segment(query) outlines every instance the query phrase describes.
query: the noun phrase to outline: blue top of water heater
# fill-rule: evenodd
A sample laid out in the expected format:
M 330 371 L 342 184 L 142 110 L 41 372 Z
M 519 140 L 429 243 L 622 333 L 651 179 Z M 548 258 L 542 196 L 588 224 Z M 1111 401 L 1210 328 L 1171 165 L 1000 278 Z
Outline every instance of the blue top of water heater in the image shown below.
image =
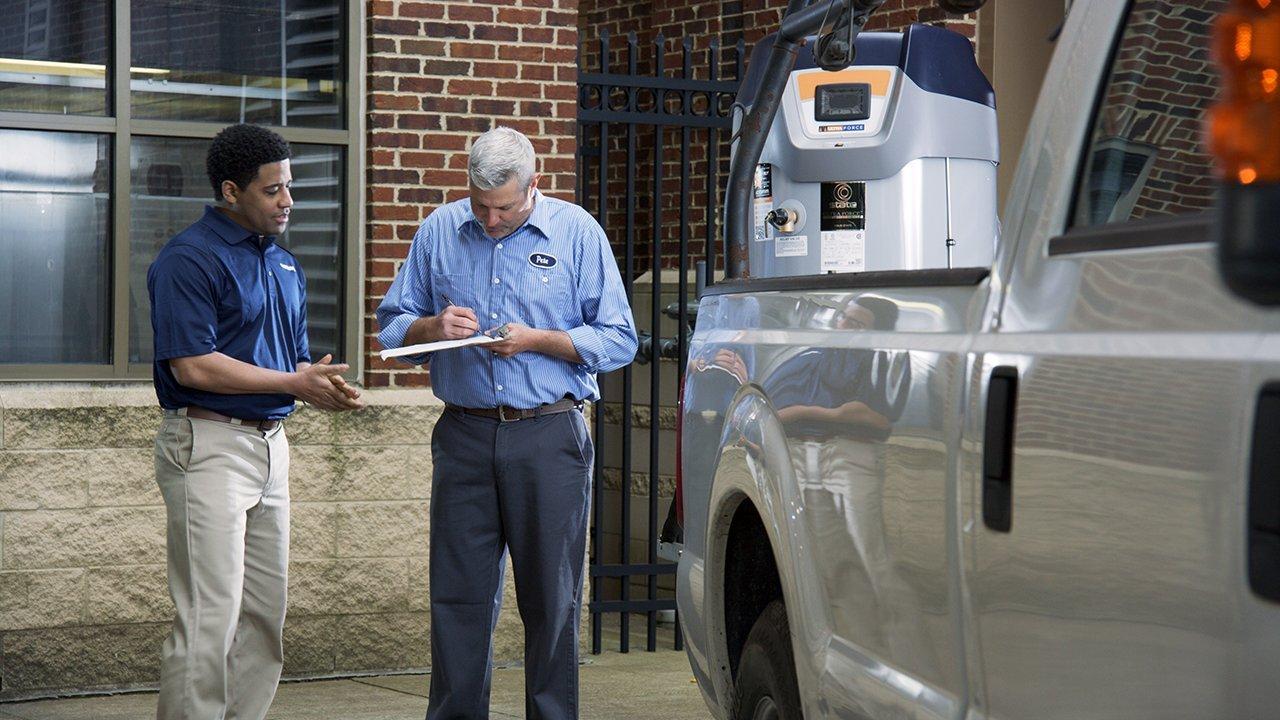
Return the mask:
M 856 52 L 853 66 L 897 66 L 922 89 L 928 92 L 960 98 L 995 108 L 995 92 L 978 66 L 969 40 L 958 33 L 929 25 L 913 24 L 904 32 L 861 32 L 855 42 Z M 752 51 L 746 74 L 738 95 L 739 101 L 749 106 L 753 103 L 769 53 L 773 46 L 776 33 L 771 33 L 760 41 Z M 817 68 L 812 51 L 815 40 L 811 37 L 806 48 L 798 53 L 794 70 Z

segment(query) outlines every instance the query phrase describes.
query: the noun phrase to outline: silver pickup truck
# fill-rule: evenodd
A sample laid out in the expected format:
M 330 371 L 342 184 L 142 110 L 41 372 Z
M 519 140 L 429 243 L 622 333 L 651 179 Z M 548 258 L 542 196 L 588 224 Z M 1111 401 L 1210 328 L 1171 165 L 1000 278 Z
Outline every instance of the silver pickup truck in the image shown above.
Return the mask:
M 1280 717 L 1280 311 L 1241 298 L 1223 278 L 1228 244 L 1245 249 L 1246 286 L 1280 285 L 1277 184 L 1220 189 L 1203 127 L 1222 85 L 1211 51 L 1214 22 L 1233 5 L 1225 0 L 1076 0 L 1069 14 L 1030 127 L 989 266 L 873 268 L 864 272 L 744 278 L 745 251 L 730 254 L 730 277 L 702 293 L 682 398 L 680 497 L 683 528 L 676 594 L 691 667 L 712 711 L 720 718 L 1175 719 Z M 772 114 L 745 118 L 734 167 L 749 175 L 767 141 L 749 135 L 770 126 Z M 833 27 L 800 0 L 778 34 L 787 43 Z M 729 243 L 752 243 L 752 210 L 734 197 L 728 211 Z M 1224 53 L 1247 53 L 1280 23 L 1275 13 L 1252 35 L 1237 34 Z M 881 242 L 867 220 L 866 256 Z M 837 3 L 854 12 L 879 3 Z M 1214 209 L 1224 192 L 1236 205 Z

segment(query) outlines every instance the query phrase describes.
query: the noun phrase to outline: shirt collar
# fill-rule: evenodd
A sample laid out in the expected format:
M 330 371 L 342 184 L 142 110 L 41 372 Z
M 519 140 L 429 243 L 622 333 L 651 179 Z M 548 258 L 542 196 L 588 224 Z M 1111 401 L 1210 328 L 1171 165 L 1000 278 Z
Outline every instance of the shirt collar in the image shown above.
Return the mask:
M 535 189 L 534 196 L 534 207 L 530 215 L 522 225 L 511 233 L 513 235 L 525 226 L 532 226 L 538 229 L 545 237 L 549 237 L 550 219 L 550 209 L 544 197 L 540 191 Z M 459 230 L 468 223 L 475 222 L 483 234 L 483 228 L 474 214 L 469 201 L 465 205 L 465 211 L 458 226 Z
M 202 222 L 228 244 L 236 244 L 249 240 L 258 241 L 259 235 L 237 223 L 222 212 L 213 206 L 206 205 Z M 276 240 L 276 236 L 265 236 L 265 244 L 269 245 Z

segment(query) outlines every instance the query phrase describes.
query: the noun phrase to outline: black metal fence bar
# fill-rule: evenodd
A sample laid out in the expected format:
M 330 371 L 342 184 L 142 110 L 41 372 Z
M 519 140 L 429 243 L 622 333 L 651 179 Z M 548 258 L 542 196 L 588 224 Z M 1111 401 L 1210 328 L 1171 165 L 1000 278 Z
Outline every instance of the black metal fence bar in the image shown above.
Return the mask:
M 622 442 L 620 522 L 621 529 L 620 546 L 621 564 L 630 564 L 631 510 L 632 437 L 633 369 L 629 364 L 624 370 L 623 383 Z M 635 275 L 635 180 L 637 128 L 635 123 L 628 123 L 626 174 L 626 239 L 624 280 L 629 301 L 634 308 L 633 283 Z M 621 612 L 620 617 L 620 652 L 627 653 L 630 648 L 630 612 Z M 638 52 L 635 32 L 628 35 L 628 70 L 630 75 L 637 76 Z M 630 600 L 630 577 L 625 577 L 620 584 L 620 594 L 623 604 Z M 628 87 L 626 108 L 631 111 L 636 110 L 637 93 L 635 87 Z
M 682 38 L 679 77 L 668 77 L 664 66 L 666 39 L 660 35 L 652 43 L 652 66 L 644 76 L 638 73 L 640 50 L 635 34 L 627 35 L 626 74 L 611 72 L 609 36 L 600 37 L 600 73 L 579 72 L 579 177 L 577 195 L 584 204 L 594 199 L 598 221 L 609 231 L 611 219 L 624 219 L 623 278 L 628 300 L 634 305 L 638 226 L 636 212 L 646 199 L 650 201 L 650 260 L 652 303 L 650 320 L 654 338 L 641 362 L 649 362 L 649 453 L 646 562 L 632 562 L 633 452 L 633 367 L 622 370 L 620 446 L 614 450 L 606 439 L 604 402 L 595 412 L 596 458 L 591 565 L 592 651 L 602 651 L 602 615 L 619 613 L 619 651 L 630 651 L 630 614 L 646 613 L 646 649 L 657 650 L 658 613 L 676 609 L 673 598 L 659 598 L 659 578 L 674 575 L 678 565 L 658 561 L 662 444 L 662 367 L 660 351 L 677 353 L 677 388 L 686 368 L 686 338 L 681 330 L 673 341 L 661 339 L 664 222 L 679 221 L 678 293 L 678 328 L 688 324 L 688 289 L 693 131 L 700 129 L 706 138 L 706 248 L 709 267 L 714 268 L 716 226 L 715 203 L 722 180 L 719 165 L 720 130 L 731 128 L 733 120 L 722 99 L 735 95 L 739 80 L 720 80 L 721 45 L 713 41 L 707 54 L 710 80 L 695 79 L 693 39 Z M 679 215 L 664 210 L 664 160 L 674 149 L 676 127 L 679 131 Z M 610 185 L 611 124 L 625 125 L 625 165 L 618 179 L 625 188 L 620 208 Z M 620 459 L 619 511 L 616 515 L 604 509 L 605 460 Z M 636 185 L 641 158 L 652 158 L 651 198 L 643 198 Z M 616 528 L 620 541 L 615 563 L 606 563 L 606 543 Z M 652 154 L 638 149 L 640 127 L 652 130 Z M 644 598 L 633 597 L 632 583 L 645 579 Z M 741 77 L 742 42 L 737 43 L 736 76 Z M 678 616 L 674 630 L 675 648 L 682 648 Z M 612 579 L 619 581 L 614 595 Z M 586 143 L 598 137 L 596 146 Z
M 593 418 L 595 429 L 595 444 L 593 482 L 593 505 L 592 509 L 594 534 L 592 565 L 602 563 L 601 553 L 604 547 L 603 496 L 604 412 L 603 388 L 600 401 L 593 409 Z M 599 122 L 598 166 L 599 170 L 598 203 L 598 218 L 603 226 L 607 219 L 609 122 Z M 602 650 L 602 614 L 593 612 L 591 617 L 592 653 L 599 654 Z M 608 35 L 600 39 L 601 61 L 607 65 L 609 52 Z M 603 590 L 598 582 L 593 582 L 591 588 L 593 605 L 601 601 Z M 607 98 L 609 87 L 599 87 L 600 98 Z M 585 174 L 579 178 L 585 188 L 588 181 Z M 586 137 L 585 126 L 581 135 Z
M 651 206 L 651 331 L 654 337 L 653 355 L 650 365 L 649 480 L 648 507 L 649 534 L 648 553 L 650 565 L 657 562 L 658 509 L 660 448 L 660 412 L 661 366 L 657 353 L 657 339 L 660 335 L 661 309 L 661 248 L 663 236 L 662 210 L 663 182 L 663 154 L 665 127 L 654 128 L 653 174 L 653 199 Z M 664 69 L 665 37 L 659 32 L 653 46 L 653 65 L 656 78 L 662 78 Z M 646 638 L 648 651 L 656 651 L 656 611 L 650 610 L 647 614 Z M 657 576 L 650 573 L 647 577 L 647 598 L 650 602 L 657 600 Z M 654 91 L 656 108 L 665 110 L 666 90 L 658 87 Z

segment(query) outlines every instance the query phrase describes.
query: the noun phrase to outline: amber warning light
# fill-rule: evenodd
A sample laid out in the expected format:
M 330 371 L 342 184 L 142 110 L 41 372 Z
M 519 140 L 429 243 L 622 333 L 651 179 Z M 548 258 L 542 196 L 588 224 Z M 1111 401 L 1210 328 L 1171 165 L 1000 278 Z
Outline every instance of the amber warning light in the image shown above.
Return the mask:
M 1280 0 L 1234 0 L 1217 21 L 1213 50 L 1222 76 L 1221 98 L 1208 116 L 1208 138 L 1222 184 L 1217 228 L 1221 271 L 1228 286 L 1239 294 L 1260 304 L 1280 304 Z

